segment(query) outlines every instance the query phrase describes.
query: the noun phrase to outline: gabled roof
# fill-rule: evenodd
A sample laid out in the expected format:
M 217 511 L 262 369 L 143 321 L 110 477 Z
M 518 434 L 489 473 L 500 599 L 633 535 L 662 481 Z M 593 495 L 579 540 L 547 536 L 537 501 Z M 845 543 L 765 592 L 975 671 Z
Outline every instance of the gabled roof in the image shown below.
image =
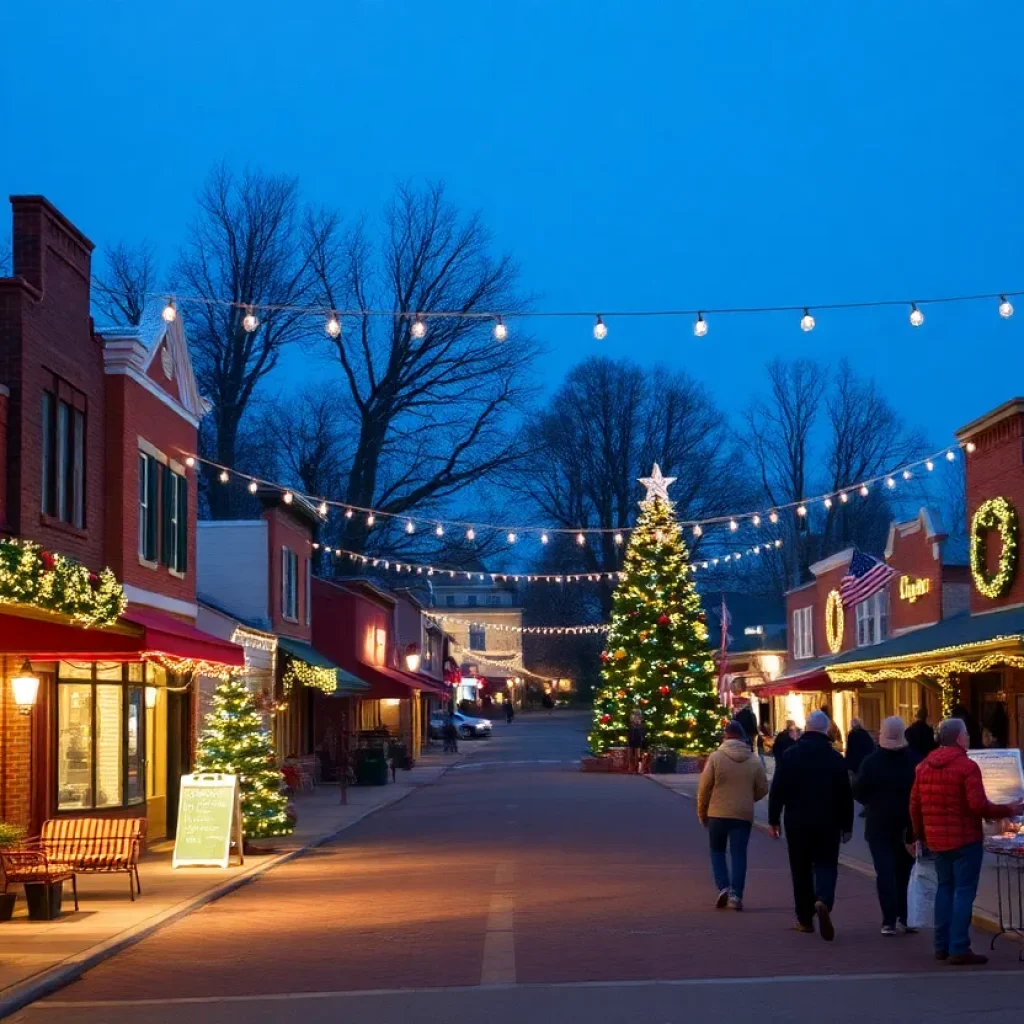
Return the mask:
M 946 539 L 947 533 L 942 527 L 941 519 L 938 512 L 923 506 L 914 519 L 900 523 L 892 522 L 890 526 L 885 552 L 885 559 L 890 558 L 895 548 L 895 543 L 897 536 L 902 537 L 923 531 L 927 542 L 933 543 L 939 543 Z
M 954 435 L 958 441 L 963 442 L 1003 420 L 1016 415 L 1024 415 L 1024 397 L 1013 398 L 957 430 Z

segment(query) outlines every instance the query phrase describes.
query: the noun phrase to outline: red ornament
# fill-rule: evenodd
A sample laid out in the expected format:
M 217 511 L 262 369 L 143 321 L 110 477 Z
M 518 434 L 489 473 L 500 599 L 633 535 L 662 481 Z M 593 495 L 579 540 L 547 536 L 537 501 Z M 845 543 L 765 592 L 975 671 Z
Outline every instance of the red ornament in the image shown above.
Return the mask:
M 645 698 L 641 698 L 640 704 L 645 706 L 649 704 L 649 700 Z
M 658 625 L 663 627 L 670 625 L 670 617 L 666 614 L 662 614 L 658 619 Z
M 55 563 L 54 555 L 47 551 L 42 551 L 40 554 L 40 559 L 44 570 L 49 571 L 53 570 Z
M 611 716 L 608 714 L 603 714 L 600 719 L 602 724 L 608 724 L 611 720 Z
M 99 583 L 99 577 L 97 574 L 90 572 L 88 578 L 90 586 L 95 589 Z
M 603 661 L 607 661 L 610 656 L 607 650 L 600 653 L 600 659 Z
M 670 689 L 667 685 L 663 685 L 659 688 L 659 692 L 663 695 L 667 695 L 670 693 Z

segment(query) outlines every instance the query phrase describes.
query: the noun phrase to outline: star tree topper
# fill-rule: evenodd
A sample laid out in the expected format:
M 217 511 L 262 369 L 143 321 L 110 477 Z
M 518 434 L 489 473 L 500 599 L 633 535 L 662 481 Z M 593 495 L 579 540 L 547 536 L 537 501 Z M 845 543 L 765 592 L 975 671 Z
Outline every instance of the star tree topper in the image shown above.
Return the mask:
M 647 493 L 641 504 L 659 497 L 669 503 L 668 487 L 677 480 L 677 478 L 663 477 L 659 465 L 655 462 L 650 477 L 644 478 L 639 478 L 639 482 L 646 487 Z

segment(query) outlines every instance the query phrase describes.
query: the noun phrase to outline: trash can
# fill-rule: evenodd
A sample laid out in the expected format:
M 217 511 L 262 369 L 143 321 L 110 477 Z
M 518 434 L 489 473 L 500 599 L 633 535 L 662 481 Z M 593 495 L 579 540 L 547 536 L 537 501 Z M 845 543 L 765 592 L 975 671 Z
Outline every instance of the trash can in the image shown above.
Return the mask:
M 669 749 L 657 751 L 652 761 L 651 771 L 655 774 L 672 774 L 676 773 L 678 756 L 674 750 Z
M 388 760 L 385 746 L 380 746 L 359 748 L 356 752 L 355 767 L 356 785 L 386 785 L 388 781 Z
M 409 755 L 407 743 L 394 741 L 390 745 L 390 755 L 397 769 L 407 770 L 411 770 L 412 766 L 412 761 Z

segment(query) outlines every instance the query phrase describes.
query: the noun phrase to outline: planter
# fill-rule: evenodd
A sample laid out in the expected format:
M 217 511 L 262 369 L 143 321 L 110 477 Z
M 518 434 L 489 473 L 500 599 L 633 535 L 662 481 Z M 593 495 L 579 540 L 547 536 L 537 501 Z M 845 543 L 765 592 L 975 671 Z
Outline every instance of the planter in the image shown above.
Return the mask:
M 62 908 L 62 901 L 63 881 L 53 883 L 33 883 L 24 885 L 29 918 L 33 920 L 53 920 L 61 916 Z
M 680 754 L 677 763 L 676 772 L 682 774 L 700 774 L 703 770 L 707 760 L 707 755 L 694 755 Z
M 17 897 L 15 892 L 0 893 L 0 922 L 10 920 L 13 915 Z
M 651 763 L 651 772 L 655 774 L 673 774 L 677 772 L 678 756 L 674 750 L 660 750 L 654 754 Z

